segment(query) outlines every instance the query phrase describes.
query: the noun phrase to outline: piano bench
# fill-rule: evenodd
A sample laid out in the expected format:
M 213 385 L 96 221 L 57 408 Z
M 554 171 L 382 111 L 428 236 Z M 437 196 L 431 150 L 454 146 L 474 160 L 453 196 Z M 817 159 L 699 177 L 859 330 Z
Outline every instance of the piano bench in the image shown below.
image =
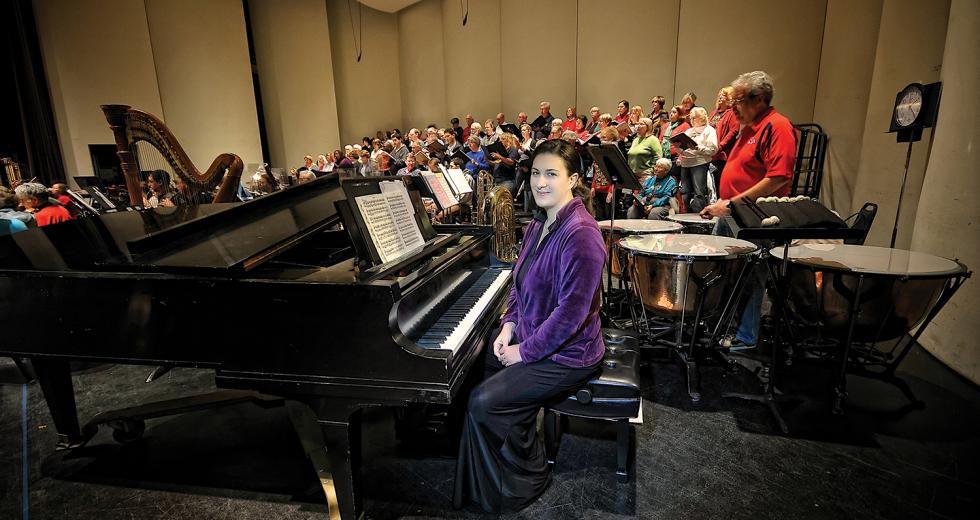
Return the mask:
M 640 357 L 638 340 L 628 332 L 611 329 L 603 329 L 606 351 L 598 374 L 575 393 L 564 400 L 545 408 L 544 430 L 545 444 L 548 462 L 554 464 L 561 438 L 561 415 L 616 422 L 617 477 L 620 482 L 629 482 L 628 469 L 633 452 L 632 437 L 633 427 L 629 420 L 638 417 L 642 401 L 640 389 Z

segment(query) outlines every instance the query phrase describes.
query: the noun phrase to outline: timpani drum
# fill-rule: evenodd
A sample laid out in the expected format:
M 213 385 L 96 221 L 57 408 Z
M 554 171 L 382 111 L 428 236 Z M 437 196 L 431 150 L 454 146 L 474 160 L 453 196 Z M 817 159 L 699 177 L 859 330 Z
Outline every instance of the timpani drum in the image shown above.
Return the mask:
M 710 219 L 704 219 L 697 213 L 685 213 L 683 214 L 674 214 L 667 217 L 668 220 L 679 223 L 683 226 L 683 233 L 694 234 L 712 234 L 714 228 L 718 220 L 717 216 Z
M 964 275 L 966 267 L 955 261 L 926 253 L 870 246 L 831 244 L 806 244 L 789 247 L 787 271 L 790 303 L 796 315 L 806 322 L 819 325 L 825 335 L 846 339 L 850 322 L 852 302 L 854 306 L 852 341 L 860 343 L 886 342 L 901 337 L 919 325 L 937 303 L 949 280 Z M 777 248 L 770 251 L 774 258 L 783 258 L 783 248 Z
M 627 252 L 631 279 L 634 292 L 647 310 L 661 317 L 673 317 L 696 311 L 706 314 L 716 310 L 725 300 L 726 295 L 733 289 L 747 261 L 758 249 L 757 245 L 746 241 L 722 236 L 687 234 L 653 234 L 627 237 L 620 240 L 620 247 Z
M 678 233 L 684 228 L 678 223 L 660 220 L 634 219 L 626 219 L 624 220 L 616 220 L 610 231 L 610 221 L 608 220 L 599 221 L 598 224 L 605 240 L 609 239 L 610 232 L 612 233 L 612 271 L 615 276 L 620 277 L 622 273 L 621 262 L 623 256 L 618 246 L 620 239 L 627 236 L 651 234 Z

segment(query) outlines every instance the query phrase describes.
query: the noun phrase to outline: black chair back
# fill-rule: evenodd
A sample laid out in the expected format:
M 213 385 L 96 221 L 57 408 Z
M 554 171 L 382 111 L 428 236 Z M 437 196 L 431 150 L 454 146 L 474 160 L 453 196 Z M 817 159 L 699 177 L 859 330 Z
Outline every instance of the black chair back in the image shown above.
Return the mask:
M 863 233 L 860 238 L 850 239 L 845 240 L 845 244 L 856 245 L 863 245 L 872 224 L 875 218 L 878 208 L 877 204 L 868 201 L 857 214 L 855 214 L 853 223 L 851 225 L 851 229 L 861 229 Z

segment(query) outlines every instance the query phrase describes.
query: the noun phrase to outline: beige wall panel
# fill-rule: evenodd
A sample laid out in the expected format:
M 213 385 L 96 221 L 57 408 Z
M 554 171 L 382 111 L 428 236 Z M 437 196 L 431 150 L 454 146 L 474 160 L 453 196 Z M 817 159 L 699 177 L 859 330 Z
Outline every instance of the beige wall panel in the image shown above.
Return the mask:
M 851 206 L 859 167 L 863 135 L 875 57 L 883 0 L 870 0 L 859 2 L 844 0 L 828 0 L 827 11 L 813 119 L 829 136 L 821 195 L 823 203 L 845 216 L 860 208 Z
M 352 3 L 353 13 L 349 12 L 347 2 L 328 1 L 329 32 L 341 133 L 341 141 L 345 143 L 358 142 L 362 136 L 374 136 L 377 130 L 400 127 L 402 120 L 402 108 L 400 90 L 400 65 L 398 61 L 398 23 L 396 14 L 383 13 L 364 6 L 359 9 Z M 361 62 L 357 62 L 351 19 L 352 13 L 354 28 L 360 27 L 358 41 L 363 50 Z M 362 18 L 358 23 L 358 12 Z
M 196 167 L 203 172 L 220 153 L 236 153 L 246 163 L 261 162 L 261 148 L 242 3 L 237 0 L 211 0 L 204 2 L 193 0 L 146 0 L 145 5 L 162 106 L 167 123 Z
M 249 4 L 253 31 L 253 36 L 271 164 L 276 167 L 297 167 L 302 165 L 303 155 L 315 155 L 339 148 L 341 141 L 331 43 L 328 33 L 328 18 L 324 2 L 315 0 L 251 0 Z
M 886 0 L 883 6 L 872 81 L 862 143 L 861 158 L 851 207 L 858 207 L 866 201 L 876 202 L 879 206 L 878 213 L 867 240 L 868 245 L 888 245 L 891 237 L 904 168 L 907 144 L 897 143 L 895 135 L 885 133 L 889 126 L 896 93 L 912 82 L 930 83 L 938 80 L 945 40 L 949 3 L 945 1 L 923 3 L 912 0 Z M 914 144 L 896 247 L 905 248 L 909 246 L 926 163 L 931 132 L 926 129 L 921 142 Z M 910 37 L 911 30 L 915 30 L 915 37 Z M 909 21 L 914 20 L 914 29 Z
M 446 100 L 446 85 L 443 27 L 442 4 L 441 0 L 425 0 L 398 12 L 398 54 L 400 65 L 402 116 L 403 120 L 400 128 L 419 127 L 433 122 L 441 127 L 450 127 L 447 115 Z
M 698 104 L 712 109 L 717 91 L 742 73 L 754 70 L 764 70 L 772 76 L 775 89 L 774 106 L 795 123 L 808 123 L 812 121 L 826 2 L 822 0 L 748 0 L 733 3 L 729 0 L 685 0 L 681 2 L 675 89 L 673 101 L 677 101 L 687 90 L 698 94 Z
M 634 104 L 640 103 L 646 113 L 650 111 L 649 100 L 655 95 L 664 95 L 669 101 L 673 101 L 674 69 L 680 0 L 580 0 L 579 5 L 578 83 L 578 105 L 580 113 L 586 114 L 590 106 L 598 106 L 601 111 L 615 115 L 618 102 L 625 98 Z M 628 34 L 629 42 L 625 45 L 616 45 L 608 28 L 622 26 L 625 20 L 630 20 L 629 27 L 656 27 L 656 34 L 651 33 L 635 40 L 638 35 Z M 651 47 L 651 52 L 638 53 L 632 49 L 640 42 Z
M 510 23 L 522 13 L 502 13 L 499 0 L 472 0 L 468 2 L 469 14 L 466 26 L 462 26 L 462 16 L 459 0 L 442 0 L 447 107 L 449 116 L 460 116 L 461 122 L 465 113 L 472 113 L 477 121 L 481 122 L 496 115 L 502 109 L 501 94 L 501 43 L 500 39 L 502 18 Z
M 501 19 L 502 109 L 508 122 L 514 122 L 519 111 L 527 112 L 531 121 L 536 117 L 540 100 L 551 101 L 553 115 L 565 119 L 565 108 L 575 104 L 576 86 L 576 2 L 564 0 L 540 0 L 529 2 L 525 0 L 501 0 Z M 537 52 L 531 52 L 532 46 L 537 46 Z M 548 27 L 547 33 L 541 31 L 542 27 Z
M 976 194 L 980 192 L 980 178 L 970 166 L 980 162 L 980 132 L 976 123 L 980 116 L 980 106 L 975 99 L 980 87 L 980 3 L 970 0 L 953 0 L 950 7 L 948 32 L 946 38 L 941 77 L 944 89 L 932 148 L 916 216 L 911 249 L 958 259 L 974 270 L 980 269 L 980 204 L 976 204 Z M 976 319 L 980 293 L 980 286 L 975 278 L 965 284 L 924 333 L 921 342 L 929 351 L 975 383 L 980 384 L 980 352 L 977 348 L 980 335 L 980 320 Z
M 99 104 L 125 104 L 162 116 L 160 100 L 143 2 L 119 0 L 84 1 L 76 0 L 35 0 L 34 7 L 37 27 L 67 176 L 94 175 L 88 144 L 110 144 L 114 141 Z

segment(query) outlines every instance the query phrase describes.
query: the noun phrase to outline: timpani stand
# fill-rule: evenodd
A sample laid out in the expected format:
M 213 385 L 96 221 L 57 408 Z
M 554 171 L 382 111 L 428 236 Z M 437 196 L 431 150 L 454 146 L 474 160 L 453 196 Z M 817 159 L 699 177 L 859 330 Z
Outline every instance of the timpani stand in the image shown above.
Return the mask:
M 612 275 L 618 279 L 619 285 L 615 293 L 610 286 L 607 296 L 608 306 L 608 326 L 619 329 L 629 328 L 620 320 L 624 319 L 623 304 L 629 309 L 629 315 L 635 327 L 637 318 L 633 293 L 630 289 L 628 262 L 627 256 L 618 244 L 621 239 L 629 236 L 650 234 L 679 233 L 684 228 L 681 224 L 664 220 L 633 219 L 619 220 L 615 227 L 610 220 L 599 221 L 598 226 L 605 242 L 611 240 L 612 248 L 608 260 L 612 267 Z
M 615 213 L 617 192 L 621 189 L 641 190 L 642 188 L 635 173 L 630 169 L 622 152 L 616 144 L 600 144 L 587 146 L 588 152 L 610 181 L 612 193 L 612 200 L 609 226 L 611 230 L 615 228 Z M 606 240 L 607 256 L 606 266 L 607 270 L 606 284 L 603 297 L 605 314 L 608 322 L 612 319 L 610 293 L 612 286 L 613 233 L 609 233 Z
M 906 382 L 895 374 L 897 368 L 934 318 L 972 273 L 958 261 L 920 252 L 870 246 L 835 244 L 803 244 L 788 248 L 788 272 L 783 272 L 789 292 L 785 293 L 797 317 L 804 322 L 817 323 L 817 332 L 832 339 L 831 345 L 840 349 L 833 391 L 833 413 L 841 414 L 847 394 L 846 377 L 848 373 L 889 383 L 900 389 L 909 401 L 912 409 L 923 407 Z M 879 350 L 878 345 L 895 342 L 891 351 Z
M 787 344 L 794 345 L 793 332 L 789 322 L 785 296 L 789 293 L 788 281 L 789 255 L 792 240 L 812 239 L 819 240 L 843 240 L 861 238 L 863 230 L 848 228 L 842 220 L 816 201 L 806 200 L 799 204 L 774 202 L 758 204 L 752 201 L 733 203 L 732 216 L 738 227 L 734 233 L 737 238 L 756 241 L 767 241 L 776 247 L 763 247 L 756 261 L 763 263 L 773 292 L 773 311 L 775 324 L 771 344 L 771 350 L 765 371 L 769 374 L 764 383 L 762 392 L 758 394 L 733 392 L 725 392 L 723 396 L 762 403 L 768 407 L 783 434 L 790 432 L 778 406 L 781 401 L 796 399 L 792 396 L 777 393 L 779 355 Z M 764 227 L 761 221 L 771 216 L 780 216 L 780 223 Z M 729 302 L 736 309 L 736 292 Z M 773 252 L 779 252 L 780 256 L 774 256 Z M 777 267 L 774 258 L 780 260 Z
M 619 248 L 627 251 L 628 259 L 626 263 L 632 289 L 641 305 L 642 320 L 634 318 L 638 332 L 645 333 L 647 341 L 654 347 L 665 347 L 685 366 L 688 395 L 693 403 L 701 400 L 699 363 L 703 352 L 699 346 L 715 344 L 719 328 L 717 324 L 705 343 L 702 329 L 711 330 L 707 325 L 724 303 L 724 310 L 718 318 L 718 323 L 724 322 L 726 313 L 732 308 L 731 295 L 739 292 L 750 261 L 756 257 L 757 245 L 747 241 L 724 236 L 689 234 L 653 234 L 628 236 L 619 241 Z M 673 332 L 673 342 L 668 338 Z

